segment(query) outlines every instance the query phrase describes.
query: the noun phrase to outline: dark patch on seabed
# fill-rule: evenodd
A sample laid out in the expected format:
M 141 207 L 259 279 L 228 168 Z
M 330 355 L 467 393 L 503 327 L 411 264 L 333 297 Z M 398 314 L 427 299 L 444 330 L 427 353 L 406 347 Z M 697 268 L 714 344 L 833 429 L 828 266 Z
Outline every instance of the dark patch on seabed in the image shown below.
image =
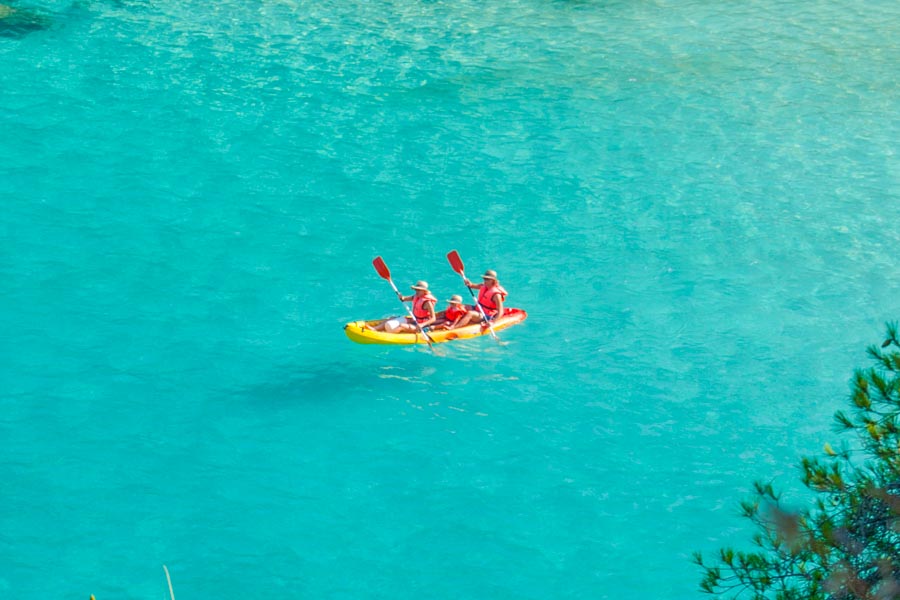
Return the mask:
M 47 29 L 51 26 L 51 19 L 47 16 L 31 9 L 19 8 L 0 3 L 0 37 L 13 38 L 20 38 L 32 32 Z

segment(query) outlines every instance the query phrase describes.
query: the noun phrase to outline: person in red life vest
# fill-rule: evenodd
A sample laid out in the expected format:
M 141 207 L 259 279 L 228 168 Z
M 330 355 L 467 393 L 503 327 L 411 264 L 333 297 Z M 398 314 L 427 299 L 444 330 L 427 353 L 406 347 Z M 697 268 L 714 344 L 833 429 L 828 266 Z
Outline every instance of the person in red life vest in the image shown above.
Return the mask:
M 482 276 L 483 284 L 472 283 L 467 277 L 464 281 L 467 287 L 479 290 L 477 301 L 488 320 L 492 321 L 504 314 L 504 303 L 507 296 L 506 290 L 499 284 L 496 271 L 489 269 Z M 456 326 L 461 327 L 471 322 L 479 322 L 483 321 L 481 314 L 475 306 Z M 486 321 L 482 326 L 487 327 Z
M 448 305 L 444 312 L 444 320 L 437 328 L 445 330 L 452 329 L 458 327 L 460 321 L 467 315 L 468 311 L 462 302 L 462 297 L 459 295 L 454 295 L 447 301 Z
M 384 331 L 388 333 L 416 333 L 420 328 L 424 330 L 436 321 L 435 307 L 438 300 L 429 292 L 427 281 L 419 281 L 410 287 L 416 292 L 410 295 L 404 296 L 398 292 L 398 296 L 402 302 L 412 301 L 412 312 L 418 326 L 408 317 L 397 317 L 388 319 L 374 327 L 366 327 L 378 331 Z

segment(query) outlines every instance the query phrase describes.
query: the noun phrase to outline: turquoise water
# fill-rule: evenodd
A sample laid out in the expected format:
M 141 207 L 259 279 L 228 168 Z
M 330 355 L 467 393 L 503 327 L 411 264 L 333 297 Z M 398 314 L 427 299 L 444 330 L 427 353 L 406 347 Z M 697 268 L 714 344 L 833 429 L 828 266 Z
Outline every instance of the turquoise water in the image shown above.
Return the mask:
M 168 598 L 161 564 L 168 564 L 178 598 L 692 598 L 700 576 L 689 555 L 746 538 L 736 507 L 756 477 L 796 490 L 796 460 L 832 439 L 830 415 L 845 399 L 848 378 L 887 320 L 897 318 L 900 106 L 900 5 L 886 1 L 704 3 L 679 0 L 649 2 L 181 2 L 52 0 L 28 6 L 52 18 L 48 29 L 0 37 L 0 315 L 0 444 L 0 593 L 21 598 Z M 492 267 L 530 319 L 500 336 L 445 345 L 438 350 L 353 345 L 342 335 L 343 322 L 397 313 L 396 297 L 370 264 L 380 253 L 401 287 L 425 277 L 441 299 L 464 291 L 443 256 L 456 247 L 473 275 Z

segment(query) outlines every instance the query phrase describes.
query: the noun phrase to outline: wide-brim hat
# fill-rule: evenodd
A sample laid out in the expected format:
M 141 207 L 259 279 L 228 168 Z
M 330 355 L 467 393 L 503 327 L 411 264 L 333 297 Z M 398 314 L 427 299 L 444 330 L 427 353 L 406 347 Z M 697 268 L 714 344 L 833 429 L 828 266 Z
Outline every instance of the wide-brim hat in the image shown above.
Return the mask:
M 426 281 L 420 280 L 415 283 L 415 284 L 411 286 L 411 289 L 424 291 L 428 291 L 429 287 L 428 288 L 428 283 Z
M 459 295 L 454 295 L 449 299 L 447 301 L 448 303 L 457 304 L 462 304 L 463 301 L 461 296 Z
M 497 279 L 497 272 L 491 269 L 489 269 L 485 271 L 485 272 L 481 277 L 484 279 L 492 279 L 496 281 Z

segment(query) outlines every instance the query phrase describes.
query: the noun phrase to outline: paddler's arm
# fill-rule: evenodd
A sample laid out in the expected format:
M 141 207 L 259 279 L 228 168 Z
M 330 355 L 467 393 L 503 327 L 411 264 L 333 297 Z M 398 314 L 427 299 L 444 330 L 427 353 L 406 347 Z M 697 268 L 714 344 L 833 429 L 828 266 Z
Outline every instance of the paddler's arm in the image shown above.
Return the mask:
M 494 320 L 500 317 L 504 314 L 503 300 L 503 296 L 499 292 L 494 294 L 493 298 L 497 311 L 492 319 Z
M 427 309 L 429 312 L 429 318 L 425 321 L 419 324 L 423 330 L 427 327 L 432 324 L 436 321 L 436 316 L 433 302 L 426 302 Z

